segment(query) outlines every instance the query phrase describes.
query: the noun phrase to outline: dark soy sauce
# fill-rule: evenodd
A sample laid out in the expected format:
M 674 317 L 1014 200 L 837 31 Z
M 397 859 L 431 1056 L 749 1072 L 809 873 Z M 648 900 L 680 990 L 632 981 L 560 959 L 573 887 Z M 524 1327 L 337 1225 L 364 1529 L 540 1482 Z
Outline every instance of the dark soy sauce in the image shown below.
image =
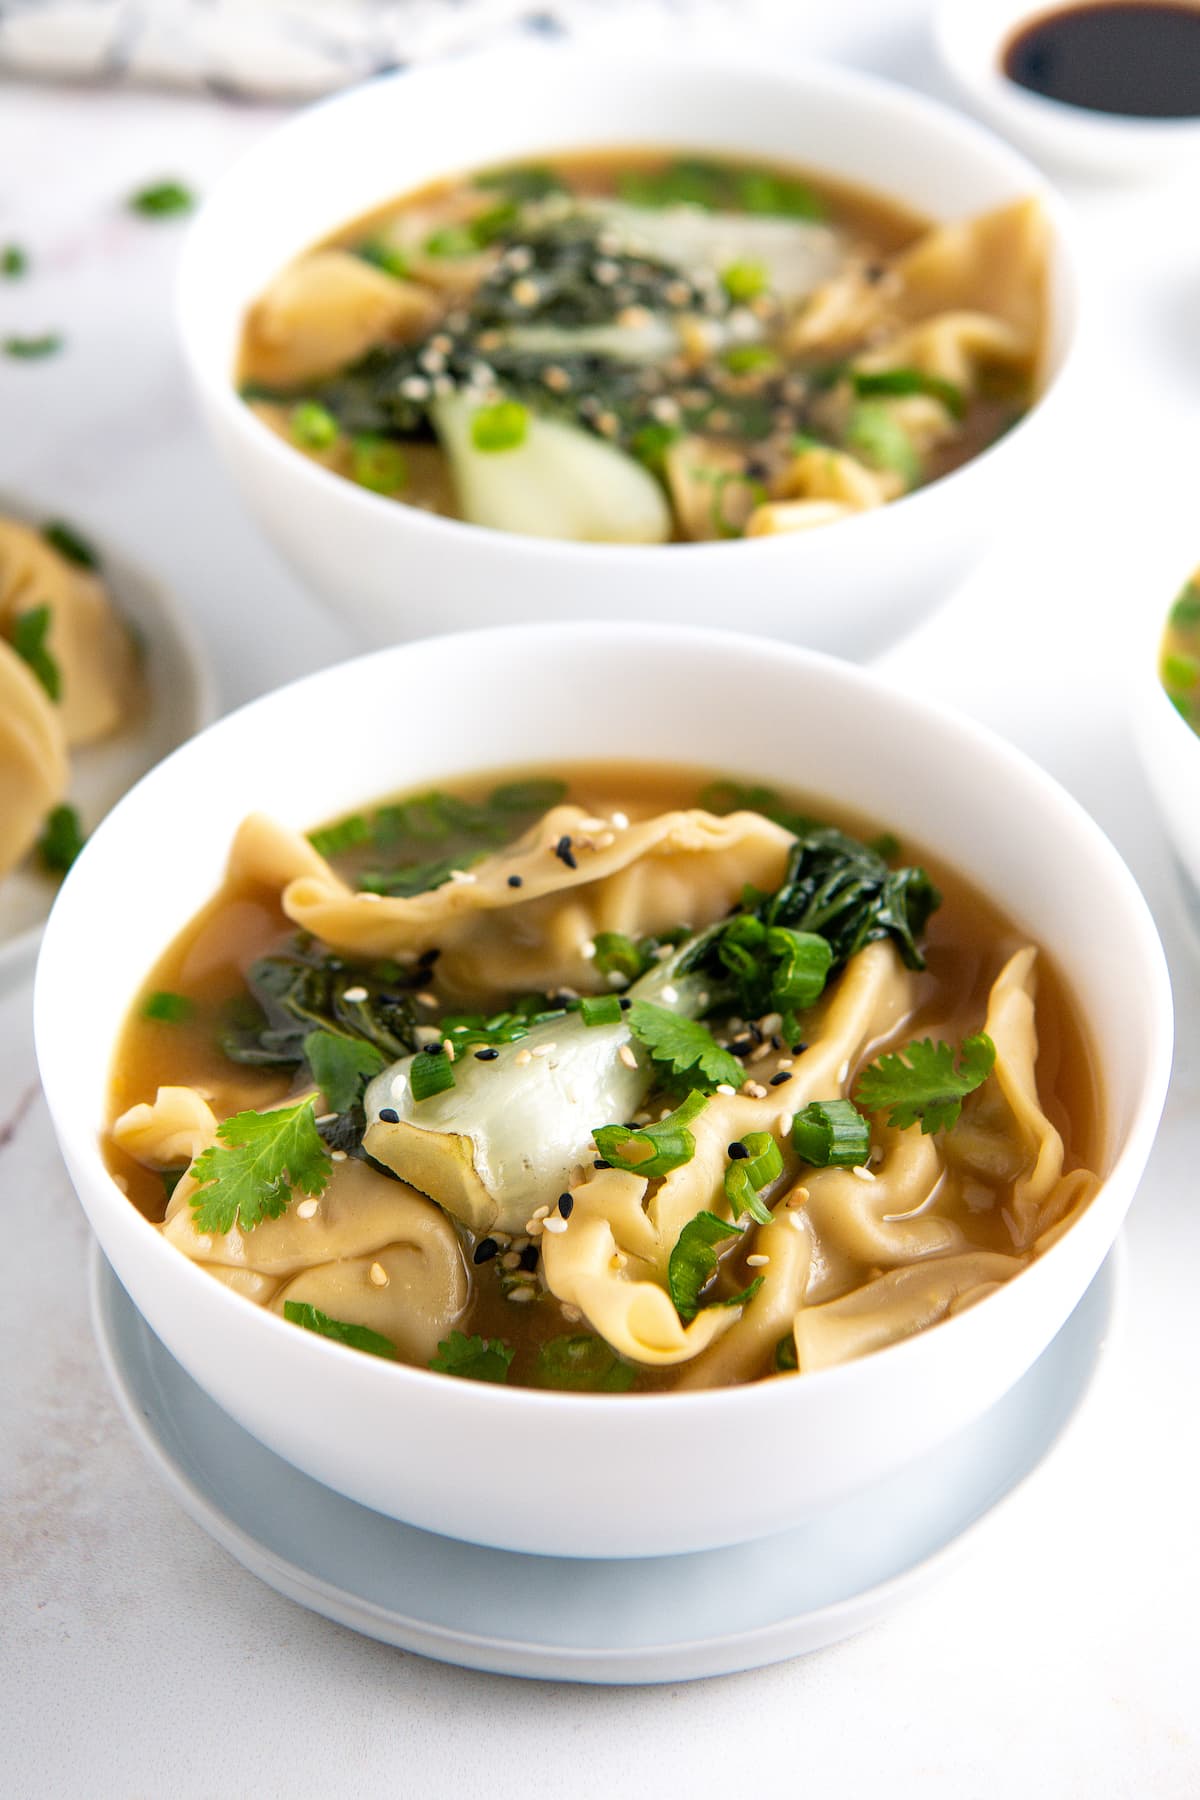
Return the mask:
M 1183 118 L 1200 116 L 1200 5 L 1142 0 L 1104 0 L 1046 13 L 1023 26 L 1009 41 L 1002 58 L 1003 72 L 1018 85 L 1049 98 L 1094 111 L 1140 117 Z

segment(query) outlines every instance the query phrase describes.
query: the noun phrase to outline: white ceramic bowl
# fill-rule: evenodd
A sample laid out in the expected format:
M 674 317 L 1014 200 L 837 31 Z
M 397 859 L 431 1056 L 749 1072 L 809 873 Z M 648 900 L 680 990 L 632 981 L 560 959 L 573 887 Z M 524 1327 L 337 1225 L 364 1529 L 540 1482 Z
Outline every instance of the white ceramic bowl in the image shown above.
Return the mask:
M 1170 607 L 1194 565 L 1179 556 L 1174 563 L 1174 586 L 1170 575 L 1160 582 L 1149 581 L 1139 618 L 1130 695 L 1131 724 L 1141 761 L 1175 853 L 1188 912 L 1195 928 L 1200 933 L 1200 738 L 1169 701 L 1159 675 L 1159 656 Z M 1164 560 L 1160 551 L 1151 567 L 1161 573 Z
M 48 925 L 35 986 L 36 1039 L 44 1089 L 68 1168 L 106 1256 L 148 1323 L 193 1377 L 247 1430 L 311 1475 L 371 1507 L 441 1533 L 525 1551 L 605 1557 L 683 1552 L 770 1533 L 900 1467 L 984 1412 L 1035 1360 L 1076 1305 L 1111 1246 L 1146 1161 L 1164 1097 L 1171 1051 L 1171 995 L 1156 931 L 1132 876 L 1090 817 L 1031 762 L 979 727 L 892 690 L 877 677 L 819 655 L 732 634 L 594 625 L 514 628 L 394 648 L 321 672 L 226 717 L 154 770 L 108 817 L 69 876 Z M 495 1387 L 377 1361 L 300 1330 L 237 1296 L 184 1257 L 139 1215 L 106 1171 L 99 1147 L 113 1049 L 132 997 L 156 958 L 218 885 L 235 825 L 253 807 L 302 828 L 396 790 L 487 768 L 613 756 L 642 761 L 695 762 L 736 777 L 797 785 L 850 812 L 871 816 L 965 872 L 1053 957 L 1079 1002 L 1103 1086 L 1103 1187 L 1085 1214 L 1038 1262 L 984 1302 L 930 1331 L 847 1367 L 738 1389 L 650 1396 L 584 1396 Z M 752 697 L 753 728 L 729 701 L 730 694 Z
M 1049 166 L 1123 181 L 1177 173 L 1184 164 L 1200 159 L 1200 120 L 1132 117 L 1101 112 L 1057 101 L 1023 88 L 1005 75 L 1001 62 L 1008 43 L 1023 25 L 1058 10 L 1049 0 L 943 0 L 934 17 L 934 39 L 943 63 L 969 103 L 997 128 Z
M 1076 327 L 1075 277 L 1061 207 L 1042 177 L 1004 145 L 950 111 L 886 83 L 834 68 L 759 69 L 694 61 L 683 53 L 624 62 L 597 54 L 531 47 L 454 62 L 374 82 L 308 111 L 257 146 L 218 187 L 192 229 L 182 259 L 178 308 L 184 348 L 212 434 L 250 508 L 303 580 L 369 643 L 526 619 L 645 618 L 761 631 L 852 655 L 868 655 L 898 636 L 949 593 L 1053 454 Z M 893 195 L 937 219 L 956 219 L 1035 192 L 1052 220 L 1052 273 L 1044 393 L 1022 424 L 958 471 L 899 502 L 819 531 L 730 543 L 642 547 L 577 545 L 500 533 L 431 515 L 374 495 L 324 470 L 280 440 L 236 397 L 232 377 L 240 327 L 247 306 L 291 257 L 355 216 L 440 175 L 570 148 L 648 143 L 779 159 Z

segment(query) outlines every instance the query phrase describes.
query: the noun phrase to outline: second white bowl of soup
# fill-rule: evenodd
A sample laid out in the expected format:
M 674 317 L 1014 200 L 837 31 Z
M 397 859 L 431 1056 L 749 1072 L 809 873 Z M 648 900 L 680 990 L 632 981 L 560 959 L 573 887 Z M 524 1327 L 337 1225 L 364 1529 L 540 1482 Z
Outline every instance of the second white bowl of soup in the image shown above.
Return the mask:
M 1076 330 L 1074 279 L 1059 206 L 1043 177 L 980 129 L 915 96 L 839 69 L 759 70 L 676 58 L 659 65 L 530 48 L 378 81 L 305 114 L 258 147 L 215 194 L 191 233 L 180 276 L 182 338 L 207 418 L 249 504 L 296 570 L 369 641 L 512 620 L 642 616 L 755 629 L 858 655 L 880 648 L 946 595 L 1047 453 Z
M 65 1160 L 107 1257 L 154 1331 L 217 1402 L 280 1455 L 362 1503 L 445 1534 L 532 1552 L 608 1556 L 681 1552 L 769 1533 L 901 1466 L 989 1408 L 1055 1336 L 1108 1252 L 1145 1162 L 1164 1096 L 1171 1042 L 1169 989 L 1154 927 L 1128 871 L 1090 819 L 1036 767 L 989 735 L 840 663 L 741 636 L 597 626 L 517 629 L 394 649 L 316 675 L 224 719 L 150 775 L 98 831 L 67 881 L 48 928 L 35 997 L 39 1067 Z M 107 904 L 138 865 L 138 908 Z

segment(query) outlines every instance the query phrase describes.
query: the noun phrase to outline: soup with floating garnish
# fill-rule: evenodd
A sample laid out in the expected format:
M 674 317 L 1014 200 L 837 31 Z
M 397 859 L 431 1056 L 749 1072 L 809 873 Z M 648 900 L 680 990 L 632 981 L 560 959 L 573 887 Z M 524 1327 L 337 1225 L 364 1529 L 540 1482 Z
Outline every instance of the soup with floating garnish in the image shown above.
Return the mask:
M 105 1154 L 131 1200 L 180 1253 L 254 1304 L 359 1351 L 464 1378 L 552 1389 L 626 1393 L 796 1378 L 884 1347 L 975 1303 L 1026 1267 L 1092 1198 L 1100 1123 L 1089 1057 L 1072 999 L 1043 955 L 961 878 L 861 820 L 826 821 L 819 803 L 677 770 L 608 764 L 480 778 L 380 802 L 302 835 L 255 814 L 235 834 L 225 884 L 149 974 L 118 1043 Z
M 773 535 L 831 524 L 892 501 L 958 467 L 999 437 L 1036 398 L 1045 306 L 1047 228 L 1033 199 L 962 221 L 934 225 L 894 200 L 787 167 L 709 156 L 627 151 L 577 154 L 440 181 L 357 220 L 287 265 L 247 312 L 236 373 L 242 396 L 269 428 L 326 469 L 390 500 L 494 529 L 567 540 L 656 544 Z

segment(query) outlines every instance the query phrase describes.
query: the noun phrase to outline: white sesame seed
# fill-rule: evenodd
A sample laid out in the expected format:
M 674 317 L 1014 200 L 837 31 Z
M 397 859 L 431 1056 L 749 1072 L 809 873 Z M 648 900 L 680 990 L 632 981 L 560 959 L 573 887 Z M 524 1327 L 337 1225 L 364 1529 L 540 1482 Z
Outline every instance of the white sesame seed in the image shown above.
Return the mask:
M 542 1220 L 549 1216 L 550 1208 L 547 1204 L 537 1207 L 532 1215 L 533 1220 Z
M 580 820 L 577 825 L 580 830 L 592 832 L 605 830 L 606 821 L 598 817 L 588 817 Z
M 429 397 L 430 389 L 430 382 L 423 377 L 414 375 L 406 378 L 400 384 L 400 392 L 404 397 L 416 400 L 423 400 Z
M 776 1128 L 782 1137 L 790 1137 L 794 1122 L 794 1113 L 785 1111 L 779 1114 L 776 1121 Z
M 422 991 L 417 993 L 415 997 L 418 1002 L 423 1005 L 436 1008 L 439 1004 L 437 996 L 427 991 Z
M 558 1047 L 556 1042 L 550 1042 L 533 1047 L 531 1055 L 535 1057 L 544 1057 L 548 1056 L 556 1051 Z
M 733 1086 L 727 1083 L 721 1083 L 717 1085 L 716 1092 L 728 1096 L 733 1096 L 736 1091 Z
M 615 811 L 611 816 L 611 825 L 618 830 L 628 829 L 629 823 L 628 817 L 623 811 Z
M 541 1236 L 543 1232 L 543 1221 L 532 1219 L 526 1222 L 526 1234 L 531 1239 L 535 1239 Z
M 341 1163 L 347 1161 L 347 1153 L 342 1150 L 334 1150 L 330 1153 L 332 1162 L 337 1163 Z
M 850 1173 L 860 1180 L 868 1182 L 873 1182 L 877 1179 L 873 1171 L 864 1165 L 851 1167 Z
M 452 869 L 450 873 L 450 880 L 459 884 L 471 884 L 476 882 L 477 878 L 475 874 L 469 871 L 460 869 Z
M 614 969 L 607 976 L 608 985 L 615 989 L 622 989 L 628 985 L 628 977 L 624 972 Z
M 568 1229 L 568 1221 L 557 1217 L 547 1217 L 544 1222 L 543 1230 L 555 1234 L 565 1233 Z
M 360 903 L 382 903 L 384 896 L 375 892 L 360 892 L 355 897 L 356 901 Z
M 741 1090 L 744 1095 L 753 1099 L 761 1099 L 767 1096 L 767 1089 L 759 1083 L 748 1079 L 743 1085 Z
M 616 836 L 614 832 L 602 831 L 593 841 L 592 847 L 598 852 L 606 850 L 616 842 Z
M 540 296 L 540 291 L 536 283 L 526 278 L 515 281 L 510 291 L 512 298 L 521 307 L 531 307 L 536 304 Z
M 514 1251 L 508 1251 L 503 1254 L 500 1259 L 500 1266 L 505 1269 L 514 1270 L 520 1266 L 520 1255 Z
M 522 1304 L 533 1301 L 536 1296 L 534 1288 L 527 1283 L 513 1288 L 506 1297 L 512 1302 Z
M 516 1066 L 526 1066 L 531 1062 L 532 1054 L 528 1048 L 523 1048 L 515 1055 L 514 1062 Z
M 318 1116 L 314 1121 L 318 1125 L 330 1123 L 340 1115 L 331 1111 Z
M 758 1253 L 747 1256 L 745 1264 L 749 1267 L 764 1267 L 769 1264 L 770 1258 L 765 1254 Z
M 389 1276 L 381 1263 L 374 1261 L 371 1266 L 369 1272 L 369 1278 L 372 1284 L 381 1288 L 389 1285 Z
M 356 1004 L 366 1001 L 368 997 L 368 990 L 363 986 L 353 986 L 344 990 L 343 998 L 347 1003 Z
M 759 1026 L 765 1036 L 769 1037 L 780 1031 L 782 1024 L 782 1018 L 780 1012 L 771 1012 L 758 1021 Z
M 791 1070 L 794 1066 L 794 1059 L 791 1057 L 785 1057 L 780 1059 L 778 1067 L 781 1071 L 786 1071 Z
M 596 943 L 592 940 L 586 940 L 580 946 L 580 953 L 584 960 L 593 960 L 596 955 Z
M 563 1303 L 561 1308 L 564 1319 L 571 1323 L 579 1323 L 583 1317 L 581 1309 L 571 1303 Z
M 299 1203 L 296 1209 L 297 1217 L 307 1220 L 315 1216 L 319 1207 L 319 1201 L 310 1198 Z
M 213 1239 L 211 1235 L 207 1234 L 200 1234 L 196 1236 L 195 1243 L 197 1249 L 204 1253 L 211 1251 L 213 1247 Z
M 631 1047 L 627 1044 L 622 1044 L 619 1049 L 618 1054 L 620 1060 L 626 1067 L 635 1070 L 639 1067 L 637 1059 Z
M 453 1063 L 456 1057 L 456 1051 L 453 1042 L 447 1038 L 444 1042 L 444 1052 L 448 1062 Z
M 673 1005 L 677 1002 L 679 997 L 677 989 L 672 985 L 668 985 L 662 989 L 661 999 L 668 1005 Z

